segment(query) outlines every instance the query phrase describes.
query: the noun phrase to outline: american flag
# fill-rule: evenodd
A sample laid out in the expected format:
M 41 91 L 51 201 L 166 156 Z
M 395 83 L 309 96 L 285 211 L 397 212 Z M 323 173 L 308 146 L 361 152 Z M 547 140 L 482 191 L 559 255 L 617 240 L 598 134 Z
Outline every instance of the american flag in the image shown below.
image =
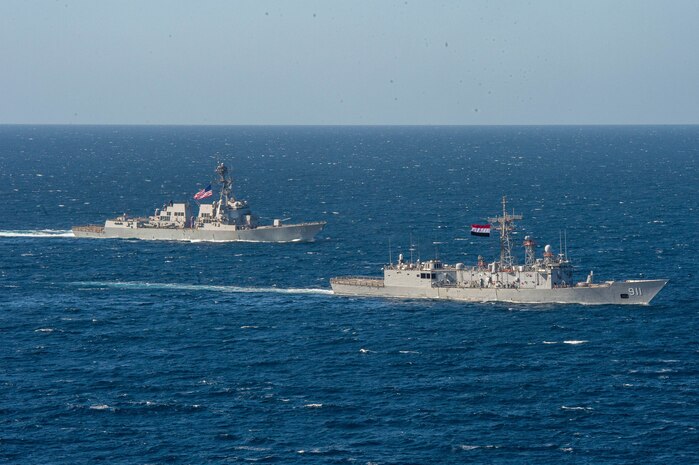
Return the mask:
M 196 200 L 201 200 L 208 197 L 212 196 L 213 194 L 211 185 L 208 185 L 206 188 L 201 190 L 195 194 L 193 198 Z

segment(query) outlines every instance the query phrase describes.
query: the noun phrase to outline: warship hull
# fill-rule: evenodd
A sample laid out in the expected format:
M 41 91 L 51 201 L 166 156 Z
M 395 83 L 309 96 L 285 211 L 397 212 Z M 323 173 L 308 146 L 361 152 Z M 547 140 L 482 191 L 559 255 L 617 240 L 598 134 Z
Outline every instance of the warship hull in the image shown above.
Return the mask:
M 667 279 L 608 281 L 596 283 L 592 270 L 584 282 L 575 283 L 572 265 L 567 255 L 567 239 L 564 247 L 561 239 L 561 249 L 556 256 L 550 244 L 544 246 L 543 257 L 536 257 L 535 242 L 531 236 L 524 236 L 525 262 L 518 266 L 512 252 L 514 222 L 524 217 L 507 211 L 506 197 L 502 197 L 502 215 L 488 218 L 489 224 L 473 224 L 470 229 L 473 235 L 489 236 L 493 223 L 500 236 L 500 259 L 487 264 L 482 256 L 478 256 L 477 264 L 470 266 L 460 263 L 449 265 L 437 259 L 420 262 L 406 261 L 402 254 L 398 254 L 398 262 L 383 266 L 383 278 L 353 277 L 340 277 L 331 279 L 331 285 L 335 295 L 370 296 L 393 298 L 420 298 L 475 302 L 501 302 L 526 304 L 647 305 L 667 283 Z
M 225 242 L 309 242 L 314 240 L 316 235 L 324 228 L 326 222 L 310 222 L 297 224 L 286 224 L 279 226 L 262 226 L 247 229 L 226 227 L 224 224 L 219 227 L 201 228 L 181 228 L 147 227 L 130 228 L 120 227 L 107 227 L 91 225 L 87 226 L 76 226 L 72 228 L 75 237 L 82 238 L 109 239 L 138 239 L 145 240 Z
M 590 305 L 619 304 L 647 305 L 666 284 L 668 280 L 637 280 L 613 281 L 581 287 L 565 287 L 550 289 L 482 288 L 468 288 L 453 286 L 414 287 L 385 285 L 384 280 L 379 278 L 335 278 L 330 281 L 335 295 L 416 299 L 421 298 L 476 302 L 501 302 L 531 304 L 546 304 L 557 303 Z

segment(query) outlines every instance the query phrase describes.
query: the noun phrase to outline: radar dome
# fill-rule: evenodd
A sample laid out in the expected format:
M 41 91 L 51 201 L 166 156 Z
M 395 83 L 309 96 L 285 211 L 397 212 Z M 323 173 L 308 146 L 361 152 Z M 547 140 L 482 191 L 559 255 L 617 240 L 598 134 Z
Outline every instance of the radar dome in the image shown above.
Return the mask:
M 457 270 L 461 270 L 465 267 L 463 263 L 457 263 L 455 266 L 455 267 Z
M 546 245 L 544 250 L 546 254 L 547 253 L 552 253 L 552 249 L 551 245 Z

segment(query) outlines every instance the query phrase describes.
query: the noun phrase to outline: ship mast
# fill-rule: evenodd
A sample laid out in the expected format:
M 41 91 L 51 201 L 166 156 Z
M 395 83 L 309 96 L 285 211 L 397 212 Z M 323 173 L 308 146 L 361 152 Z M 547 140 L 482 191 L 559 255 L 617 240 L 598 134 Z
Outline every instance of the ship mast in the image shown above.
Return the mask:
M 514 221 L 523 219 L 523 215 L 508 214 L 506 206 L 506 196 L 503 196 L 502 201 L 503 212 L 501 216 L 488 218 L 488 222 L 498 224 L 497 228 L 500 230 L 500 266 L 503 268 L 511 268 L 514 264 L 514 259 L 512 255 L 512 245 L 510 233 L 514 228 Z
M 231 200 L 236 201 L 232 196 L 232 181 L 228 174 L 228 168 L 221 162 L 217 167 L 215 171 L 219 176 L 219 183 L 221 184 L 220 203 L 222 205 L 228 205 L 229 197 L 231 197 Z
M 220 198 L 216 215 L 219 221 L 226 222 L 227 220 L 227 211 L 229 207 L 229 200 L 236 201 L 232 195 L 232 181 L 228 174 L 228 168 L 223 163 L 219 163 L 215 171 L 219 176 L 219 182 L 221 186 Z

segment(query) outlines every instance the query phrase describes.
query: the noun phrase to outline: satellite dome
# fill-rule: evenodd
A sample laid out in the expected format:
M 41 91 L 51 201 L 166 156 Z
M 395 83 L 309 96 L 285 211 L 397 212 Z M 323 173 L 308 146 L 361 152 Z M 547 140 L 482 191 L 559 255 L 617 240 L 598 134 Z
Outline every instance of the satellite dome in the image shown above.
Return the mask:
M 552 249 L 551 245 L 546 245 L 544 250 L 546 254 L 547 253 L 552 253 Z

